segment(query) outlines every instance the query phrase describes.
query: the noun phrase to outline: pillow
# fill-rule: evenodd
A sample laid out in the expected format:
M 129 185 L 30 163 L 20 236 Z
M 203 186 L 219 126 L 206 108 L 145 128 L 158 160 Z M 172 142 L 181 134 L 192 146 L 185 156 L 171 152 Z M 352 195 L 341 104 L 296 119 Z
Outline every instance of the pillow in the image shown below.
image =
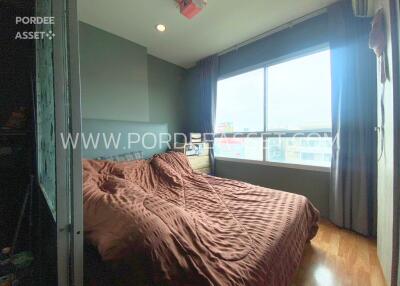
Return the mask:
M 134 151 L 134 152 L 123 154 L 115 155 L 107 157 L 99 157 L 95 159 L 98 160 L 104 160 L 121 162 L 123 161 L 127 161 L 142 160 L 143 158 L 143 152 L 141 151 Z

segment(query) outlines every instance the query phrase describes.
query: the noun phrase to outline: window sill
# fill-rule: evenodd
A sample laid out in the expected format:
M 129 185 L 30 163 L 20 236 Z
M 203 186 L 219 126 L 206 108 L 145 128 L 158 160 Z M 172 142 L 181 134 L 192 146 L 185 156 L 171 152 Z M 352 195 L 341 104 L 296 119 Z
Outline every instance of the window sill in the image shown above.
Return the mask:
M 294 169 L 311 171 L 320 172 L 330 173 L 332 168 L 328 167 L 316 166 L 285 163 L 270 162 L 264 161 L 260 161 L 244 159 L 229 158 L 223 157 L 216 157 L 215 159 L 218 161 L 224 161 L 231 162 L 244 163 L 257 165 L 261 165 L 274 167 L 287 168 Z

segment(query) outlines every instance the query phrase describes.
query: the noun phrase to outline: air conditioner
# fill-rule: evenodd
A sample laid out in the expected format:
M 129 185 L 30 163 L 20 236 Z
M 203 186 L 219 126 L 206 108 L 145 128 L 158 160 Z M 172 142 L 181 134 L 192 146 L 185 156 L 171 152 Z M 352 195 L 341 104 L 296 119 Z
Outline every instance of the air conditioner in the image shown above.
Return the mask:
M 375 13 L 375 7 L 377 0 L 352 0 L 352 4 L 354 13 L 355 16 L 360 17 L 372 17 Z

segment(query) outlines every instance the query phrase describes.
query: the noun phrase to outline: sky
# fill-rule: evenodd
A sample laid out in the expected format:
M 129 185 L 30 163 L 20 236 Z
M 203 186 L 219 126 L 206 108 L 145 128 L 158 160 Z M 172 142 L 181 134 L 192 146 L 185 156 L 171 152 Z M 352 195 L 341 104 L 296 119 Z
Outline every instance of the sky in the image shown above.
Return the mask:
M 326 50 L 267 67 L 267 116 L 268 130 L 298 130 L 331 128 L 331 87 L 330 50 Z M 233 123 L 234 131 L 240 132 L 247 131 L 263 131 L 264 89 L 264 69 L 263 68 L 218 81 L 217 98 L 217 114 L 216 123 L 217 129 L 223 123 Z

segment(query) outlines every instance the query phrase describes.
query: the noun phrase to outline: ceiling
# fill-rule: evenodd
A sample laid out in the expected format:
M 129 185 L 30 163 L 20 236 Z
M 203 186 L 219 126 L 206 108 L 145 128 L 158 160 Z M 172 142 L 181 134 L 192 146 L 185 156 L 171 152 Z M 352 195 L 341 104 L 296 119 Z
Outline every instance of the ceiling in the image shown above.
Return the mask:
M 337 0 L 208 0 L 208 4 L 204 10 L 192 20 L 187 19 L 179 13 L 177 5 L 174 0 L 78 0 L 78 8 L 79 20 L 132 41 L 148 48 L 148 53 L 172 63 L 186 68 L 193 66 L 195 62 L 209 55 L 217 53 L 295 19 L 329 5 Z M 160 23 L 166 25 L 167 30 L 163 33 L 156 31 L 155 26 Z

